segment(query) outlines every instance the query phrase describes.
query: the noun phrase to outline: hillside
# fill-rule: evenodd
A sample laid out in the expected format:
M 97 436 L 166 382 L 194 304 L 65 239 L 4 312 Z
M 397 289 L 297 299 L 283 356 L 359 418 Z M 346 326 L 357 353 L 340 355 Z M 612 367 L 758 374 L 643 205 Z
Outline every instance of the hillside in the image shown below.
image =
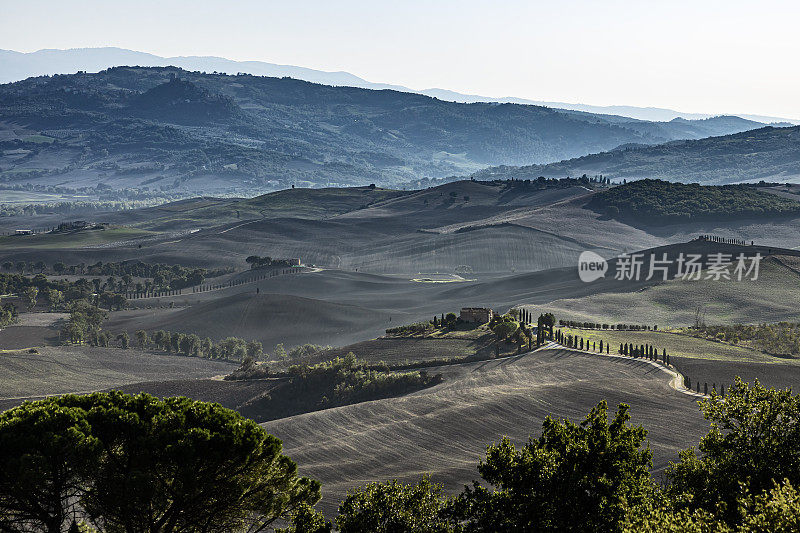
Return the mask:
M 770 181 L 800 181 L 800 126 L 783 128 L 767 127 L 741 133 L 696 140 L 675 141 L 655 146 L 630 146 L 550 164 L 515 167 L 499 167 L 482 170 L 472 176 L 477 179 L 534 179 L 539 176 L 557 177 L 601 174 L 614 180 L 648 178 L 708 184 L 728 184 L 745 182 Z
M 536 352 L 509 360 L 476 363 L 443 369 L 445 383 L 406 396 L 341 407 L 287 418 L 263 424 L 265 428 L 283 440 L 286 453 L 299 463 L 301 473 L 321 480 L 325 489 L 321 503 L 323 511 L 332 512 L 347 490 L 375 479 L 416 479 L 422 473 L 430 473 L 433 480 L 444 484 L 446 492 L 456 492 L 478 477 L 475 466 L 485 453 L 485 446 L 506 436 L 519 443 L 538 433 L 545 416 L 555 412 L 560 417 L 577 418 L 603 398 L 614 408 L 620 401 L 630 405 L 634 424 L 646 423 L 656 471 L 662 471 L 680 450 L 696 442 L 696 435 L 705 432 L 707 426 L 692 397 L 683 395 L 668 387 L 669 376 L 643 362 L 614 360 L 564 350 Z
M 555 110 L 539 106 L 491 103 L 462 104 L 399 91 L 326 86 L 293 79 L 189 72 L 173 67 L 118 67 L 92 74 L 83 73 L 33 78 L 0 86 L 0 184 L 34 183 L 40 192 L 81 192 L 84 196 L 121 200 L 147 199 L 156 196 L 204 194 L 242 195 L 299 184 L 319 186 L 390 184 L 414 179 L 468 174 L 490 165 L 522 165 L 548 163 L 630 144 L 655 144 L 679 138 L 698 138 L 720 130 L 729 132 L 758 127 L 759 123 L 733 118 L 657 123 Z

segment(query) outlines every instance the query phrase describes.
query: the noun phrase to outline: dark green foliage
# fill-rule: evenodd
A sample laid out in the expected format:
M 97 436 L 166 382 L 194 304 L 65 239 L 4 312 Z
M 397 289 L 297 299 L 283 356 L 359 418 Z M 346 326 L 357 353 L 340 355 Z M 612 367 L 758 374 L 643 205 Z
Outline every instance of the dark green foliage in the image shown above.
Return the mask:
M 155 531 L 159 532 L 265 530 L 278 519 L 289 519 L 318 501 L 321 493 L 318 482 L 297 476 L 295 463 L 281 454 L 281 442 L 252 421 L 218 405 L 174 397 L 163 401 L 147 395 L 130 396 L 116 392 L 77 396 L 69 395 L 26 404 L 0 415 L 0 443 L 4 453 L 0 455 L 0 520 L 17 524 L 12 530 L 65 531 L 76 513 L 104 531 Z
M 241 411 L 245 414 L 260 421 L 269 420 L 315 410 L 400 395 L 427 387 L 442 382 L 441 375 L 430 376 L 426 371 L 394 372 L 370 369 L 366 362 L 358 360 L 351 352 L 344 357 L 338 357 L 330 361 L 313 365 L 294 365 L 287 370 L 291 379 L 279 385 L 267 395 L 258 398 L 245 405 Z
M 631 182 L 597 193 L 585 206 L 600 213 L 609 214 L 609 208 L 616 208 L 615 218 L 635 223 L 658 224 L 684 222 L 688 220 L 737 220 L 743 218 L 770 218 L 782 216 L 797 216 L 800 212 L 800 202 L 760 191 L 749 185 L 704 186 L 693 184 L 671 183 L 666 181 L 646 179 Z
M 396 336 L 421 334 L 430 331 L 432 331 L 433 327 L 431 323 L 427 322 L 420 322 L 386 329 L 386 334 L 391 335 L 398 335 Z M 444 324 L 444 318 L 441 319 L 441 324 Z
M 781 356 L 795 356 L 800 355 L 800 323 L 779 322 L 772 324 L 766 324 L 745 325 L 739 324 L 731 326 L 708 326 L 702 325 L 687 329 L 687 333 L 701 338 L 738 344 L 742 342 L 748 343 L 756 348 L 771 354 Z
M 126 261 L 122 262 L 98 262 L 82 269 L 78 264 L 67 267 L 67 271 L 95 276 L 121 276 L 120 284 L 115 287 L 109 287 L 109 291 L 132 292 L 144 292 L 136 289 L 130 282 L 130 277 L 142 278 L 153 281 L 147 284 L 147 293 L 155 290 L 180 289 L 201 284 L 205 279 L 219 276 L 227 273 L 228 269 L 217 269 L 210 271 L 203 268 L 188 267 L 180 264 L 147 263 L 139 261 Z
M 0 414 L 0 514 L 0 531 L 39 531 L 60 532 L 72 520 L 71 510 L 74 500 L 82 494 L 86 478 L 96 464 L 100 446 L 82 409 L 58 404 L 58 400 L 51 399 L 40 402 L 26 403 L 19 407 Z
M 406 484 L 393 480 L 382 483 L 371 483 L 361 488 L 348 493 L 347 498 L 341 503 L 336 521 L 337 529 L 342 533 L 444 533 L 455 530 L 444 514 L 445 503 L 441 495 L 441 486 L 432 483 L 428 477 L 424 477 L 416 484 Z
M 0 273 L 0 294 L 13 294 L 24 295 L 29 289 L 33 288 L 38 289 L 39 293 L 46 294 L 53 289 L 61 292 L 62 300 L 59 304 L 67 304 L 79 300 L 85 300 L 89 298 L 93 292 L 91 284 L 85 279 L 79 279 L 75 281 L 61 280 L 49 280 L 46 276 L 39 274 L 32 276 L 26 276 L 19 274 L 6 274 Z
M 98 307 L 94 306 L 83 300 L 79 300 L 70 304 L 70 318 L 63 332 L 68 341 L 74 343 L 82 343 L 90 339 L 90 336 L 99 332 L 100 325 L 107 313 Z
M 476 483 L 462 494 L 456 507 L 456 515 L 465 522 L 466 531 L 486 532 L 565 531 L 618 531 L 626 514 L 650 499 L 655 487 L 650 477 L 651 451 L 644 445 L 646 430 L 629 425 L 628 407 L 622 404 L 609 424 L 606 402 L 602 402 L 593 409 L 582 423 L 576 424 L 568 420 L 556 421 L 549 417 L 545 420 L 541 436 L 518 449 L 506 438 L 488 448 L 486 460 L 480 463 L 478 469 L 483 479 L 492 486 L 493 490 Z
M 512 313 L 508 313 L 504 315 L 494 315 L 489 323 L 489 327 L 495 334 L 499 340 L 505 340 L 510 338 L 517 333 L 520 328 L 520 324 Z
M 128 333 L 127 332 L 123 332 L 119 334 L 118 333 L 117 338 L 120 342 L 120 347 L 124 349 L 128 349 L 130 340 Z
M 773 487 L 773 481 L 785 479 L 795 485 L 800 485 L 800 397 L 791 394 L 790 390 L 766 389 L 757 382 L 751 387 L 738 379 L 728 390 L 725 399 L 715 394 L 701 402 L 701 409 L 712 425 L 709 433 L 701 439 L 698 449 L 699 455 L 693 449 L 682 452 L 678 463 L 673 464 L 667 473 L 671 482 L 670 491 L 676 498 L 682 495 L 691 495 L 688 507 L 703 509 L 714 514 L 721 503 L 720 516 L 731 525 L 741 522 L 744 510 L 736 503 L 748 493 L 756 495 Z
M 246 263 L 250 264 L 250 269 L 254 269 L 270 267 L 292 267 L 292 262 L 287 259 L 274 259 L 270 257 L 262 257 L 255 255 L 246 257 Z

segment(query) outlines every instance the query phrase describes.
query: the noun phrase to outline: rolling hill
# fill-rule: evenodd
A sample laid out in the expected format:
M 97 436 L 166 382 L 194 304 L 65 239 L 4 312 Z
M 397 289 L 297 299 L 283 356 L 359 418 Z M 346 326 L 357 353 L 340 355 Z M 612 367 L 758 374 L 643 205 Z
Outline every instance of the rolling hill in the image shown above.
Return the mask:
M 540 106 L 492 103 L 459 104 L 408 92 L 327 86 L 294 79 L 189 72 L 175 67 L 117 67 L 99 72 L 38 77 L 0 86 L 0 181 L 10 184 L 38 184 L 43 191 L 67 189 L 108 199 L 134 199 L 156 195 L 243 195 L 300 184 L 318 186 L 391 184 L 429 176 L 436 178 L 469 173 L 491 165 L 519 165 L 548 163 L 632 144 L 648 145 L 684 138 L 700 138 L 713 133 L 749 130 L 762 124 L 734 117 L 654 123 L 616 117 L 561 111 Z
M 534 179 L 539 176 L 554 177 L 601 174 L 615 180 L 648 178 L 678 181 L 685 183 L 724 184 L 765 181 L 795 182 L 800 180 L 800 126 L 782 128 L 766 127 L 746 132 L 695 140 L 674 141 L 654 146 L 629 146 L 554 163 L 516 167 L 496 167 L 483 170 L 472 175 L 476 179 Z
M 543 419 L 550 413 L 579 420 L 600 400 L 606 399 L 613 410 L 621 402 L 631 405 L 632 422 L 647 427 L 656 471 L 664 470 L 669 460 L 676 460 L 678 451 L 693 444 L 708 427 L 695 403 L 695 398 L 681 394 L 670 388 L 667 375 L 640 361 L 613 360 L 564 350 L 536 352 L 509 360 L 475 363 L 444 369 L 445 383 L 402 397 L 363 403 L 295 416 L 263 424 L 267 430 L 282 439 L 286 454 L 298 462 L 301 473 L 321 480 L 323 484 L 322 510 L 330 515 L 349 489 L 371 481 L 396 478 L 406 481 L 414 480 L 427 473 L 449 493 L 457 492 L 478 477 L 476 465 L 484 456 L 486 446 L 508 435 L 517 444 L 540 432 Z

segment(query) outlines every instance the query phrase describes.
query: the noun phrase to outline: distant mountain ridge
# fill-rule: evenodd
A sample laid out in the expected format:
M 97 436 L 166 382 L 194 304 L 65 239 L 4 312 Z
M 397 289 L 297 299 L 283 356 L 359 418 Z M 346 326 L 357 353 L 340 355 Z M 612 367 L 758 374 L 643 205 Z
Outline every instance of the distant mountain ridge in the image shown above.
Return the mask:
M 406 92 L 323 85 L 287 78 L 190 72 L 173 67 L 115 67 L 100 72 L 38 77 L 0 86 L 0 180 L 10 184 L 34 183 L 48 186 L 134 188 L 144 187 L 183 194 L 251 194 L 298 185 L 314 187 L 377 184 L 390 186 L 427 176 L 436 178 L 468 174 L 495 164 L 520 165 L 548 163 L 614 149 L 621 145 L 652 145 L 676 139 L 705 137 L 723 131 L 745 131 L 762 125 L 736 117 L 719 117 L 696 121 L 649 122 L 626 118 L 557 110 L 540 106 L 491 103 L 460 104 Z
M 647 178 L 687 183 L 694 182 L 705 184 L 731 184 L 763 181 L 786 182 L 800 182 L 800 126 L 778 128 L 767 127 L 735 134 L 694 140 L 674 141 L 654 146 L 633 145 L 550 164 L 515 167 L 503 166 L 484 169 L 472 175 L 476 179 L 535 179 L 539 176 L 557 177 L 601 174 L 616 181 Z
M 96 72 L 115 66 L 175 66 L 186 70 L 232 74 L 243 72 L 259 76 L 288 77 L 311 82 L 337 86 L 347 86 L 380 90 L 387 89 L 422 94 L 443 100 L 462 103 L 493 102 L 535 105 L 594 114 L 615 115 L 650 121 L 670 121 L 679 117 L 686 119 L 705 119 L 714 116 L 709 114 L 687 113 L 662 108 L 613 105 L 604 106 L 548 101 L 541 101 L 512 97 L 495 98 L 478 95 L 465 94 L 450 90 L 437 88 L 415 90 L 399 85 L 371 82 L 345 71 L 330 72 L 295 66 L 275 64 L 259 61 L 238 61 L 212 56 L 193 56 L 163 57 L 152 54 L 113 47 L 59 50 L 49 49 L 26 53 L 0 49 L 0 83 L 13 82 L 36 76 L 59 74 L 71 74 L 79 71 Z M 800 125 L 800 120 L 747 114 L 737 114 L 740 118 L 765 123 L 783 122 Z

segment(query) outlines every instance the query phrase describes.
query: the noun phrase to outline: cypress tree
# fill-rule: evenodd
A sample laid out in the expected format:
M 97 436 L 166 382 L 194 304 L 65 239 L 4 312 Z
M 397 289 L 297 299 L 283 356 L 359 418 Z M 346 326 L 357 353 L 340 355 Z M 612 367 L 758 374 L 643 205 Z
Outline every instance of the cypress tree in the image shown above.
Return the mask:
M 708 393 L 708 389 L 707 382 L 705 382 L 704 385 L 704 395 L 707 395 Z

